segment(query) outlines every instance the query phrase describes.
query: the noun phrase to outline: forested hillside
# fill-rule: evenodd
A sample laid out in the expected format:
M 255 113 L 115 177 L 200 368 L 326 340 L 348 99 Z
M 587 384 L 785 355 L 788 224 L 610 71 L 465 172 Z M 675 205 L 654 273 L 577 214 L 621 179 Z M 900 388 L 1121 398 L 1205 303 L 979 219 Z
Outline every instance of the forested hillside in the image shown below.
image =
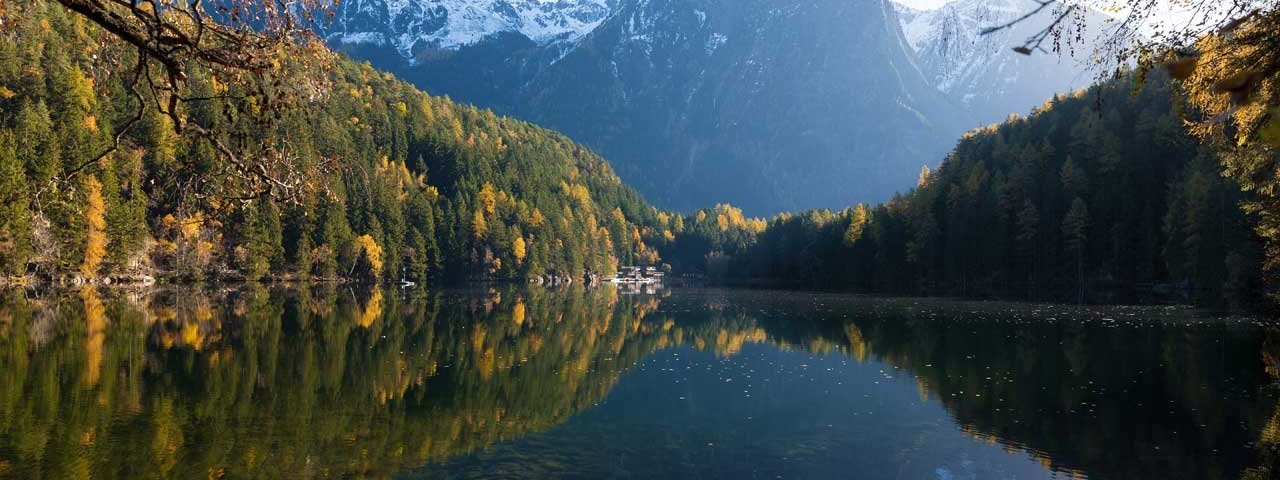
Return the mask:
M 582 278 L 585 273 L 606 274 L 620 264 L 657 262 L 651 241 L 665 242 L 667 215 L 659 213 L 620 181 L 603 159 L 557 133 L 443 98 L 431 97 L 365 64 L 336 59 L 306 89 L 299 108 L 277 109 L 278 121 L 260 125 L 241 112 L 188 99 L 179 115 L 217 128 L 225 142 L 262 145 L 261 155 L 286 155 L 318 193 L 287 202 L 270 195 L 243 197 L 207 182 L 229 168 L 215 142 L 175 133 L 171 120 L 150 102 L 141 111 L 126 81 L 136 52 L 60 4 L 38 0 L 8 2 L 0 13 L 0 278 L 96 279 L 154 274 L 196 279 L 323 278 L 491 279 Z M 223 93 L 228 87 L 195 72 L 182 95 L 193 99 Z M 142 119 L 125 131 L 136 111 Z M 119 149 L 109 149 L 120 132 Z
M 1218 156 L 1186 131 L 1174 84 L 1154 74 L 1140 85 L 1127 78 L 1049 101 L 1028 118 L 1018 118 L 968 134 L 935 172 L 923 171 L 917 187 L 878 206 L 861 205 L 840 211 L 818 210 L 774 217 L 763 230 L 751 222 L 722 224 L 716 229 L 695 230 L 671 247 L 666 257 L 730 280 L 891 293 L 921 293 L 1123 302 L 1156 296 L 1219 305 L 1252 303 L 1263 290 L 1261 242 L 1254 233 L 1254 221 L 1239 208 L 1245 196 L 1238 184 L 1222 175 Z
M 642 0 L 540 2 L 547 13 L 605 9 L 608 16 L 581 15 L 598 23 L 580 36 L 550 40 L 524 27 L 502 27 L 527 1 L 458 0 L 427 9 L 381 0 L 343 2 L 332 29 L 334 47 L 389 70 L 429 92 L 443 93 L 560 131 L 606 156 L 622 178 L 660 207 L 686 212 L 727 201 L 756 216 L 818 207 L 839 208 L 848 202 L 885 200 L 910 181 L 921 164 L 946 154 L 959 134 L 980 125 L 922 76 L 891 4 L 884 0 Z M 476 33 L 470 24 L 480 18 L 493 33 L 470 44 L 453 43 L 446 34 L 456 32 Z M 434 33 L 406 31 L 405 25 L 438 30 Z M 415 49 L 411 65 L 400 54 Z M 1009 111 L 1027 111 L 1031 103 Z

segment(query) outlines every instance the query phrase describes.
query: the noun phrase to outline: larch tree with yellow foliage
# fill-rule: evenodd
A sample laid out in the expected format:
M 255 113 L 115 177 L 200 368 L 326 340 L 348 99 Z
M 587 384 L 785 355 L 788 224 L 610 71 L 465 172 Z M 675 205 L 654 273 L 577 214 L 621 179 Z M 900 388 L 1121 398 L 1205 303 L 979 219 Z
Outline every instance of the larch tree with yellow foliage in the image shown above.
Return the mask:
M 858 203 L 851 212 L 849 227 L 845 230 L 844 239 L 844 245 L 848 247 L 852 247 L 861 239 L 870 220 L 870 211 L 866 204 Z
M 103 186 L 94 175 L 90 175 L 85 178 L 84 184 L 85 192 L 85 202 L 86 242 L 83 261 L 79 269 L 81 276 L 87 279 L 93 279 L 97 277 L 99 268 L 107 252 L 108 239 L 106 232 L 106 207 L 102 191 Z
M 523 237 L 517 236 L 513 242 L 512 251 L 518 265 L 522 264 L 527 255 L 526 247 L 526 243 Z
M 352 266 L 351 273 L 353 275 L 359 274 L 367 278 L 375 280 L 381 278 L 382 273 L 384 266 L 383 255 L 383 251 L 381 247 L 372 236 L 365 234 L 356 238 L 356 242 L 357 254 L 356 263 Z

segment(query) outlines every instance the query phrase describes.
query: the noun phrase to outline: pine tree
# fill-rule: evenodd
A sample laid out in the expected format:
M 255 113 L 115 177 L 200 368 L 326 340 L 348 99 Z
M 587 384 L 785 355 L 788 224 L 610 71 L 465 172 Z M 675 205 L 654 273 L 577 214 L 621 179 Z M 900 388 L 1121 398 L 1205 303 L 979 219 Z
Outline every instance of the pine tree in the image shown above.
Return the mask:
M 107 261 L 117 269 L 126 268 L 129 261 L 137 256 L 144 248 L 149 234 L 146 219 L 146 195 L 141 186 L 142 175 L 140 154 L 135 151 L 124 151 L 109 162 L 103 164 L 102 179 L 107 210 L 107 223 L 106 232 L 111 241 L 112 247 L 108 250 Z
M 1016 239 L 1019 249 L 1020 256 L 1025 260 L 1026 264 L 1028 284 L 1028 296 L 1034 296 L 1034 292 L 1039 248 L 1038 244 L 1040 219 L 1038 209 L 1030 200 L 1025 200 L 1017 218 L 1017 234 Z
M 1060 171 L 1060 178 L 1064 195 L 1068 198 L 1082 197 L 1088 193 L 1090 188 L 1087 174 L 1074 160 L 1071 156 L 1068 156 Z
M 15 120 L 14 131 L 14 139 L 20 139 L 15 146 L 17 158 L 24 162 L 27 175 L 33 185 L 43 186 L 51 182 L 60 170 L 60 152 L 54 137 L 53 128 L 48 109 L 42 101 L 35 102 L 24 101 Z
M 427 279 L 432 269 L 426 239 L 416 228 L 410 232 L 407 244 L 404 275 L 419 282 L 425 282 Z
M 1084 299 L 1085 274 L 1084 267 L 1084 256 L 1087 249 L 1089 216 L 1085 202 L 1077 196 L 1072 202 L 1070 209 L 1063 221 L 1062 228 L 1066 250 L 1074 256 L 1077 275 L 1077 284 L 1078 288 L 1077 297 L 1078 303 L 1083 303 Z
M 244 207 L 239 243 L 235 248 L 237 266 L 246 280 L 256 281 L 273 271 L 281 271 L 284 261 L 282 242 L 283 233 L 278 210 L 270 200 L 261 200 Z
M 31 249 L 30 226 L 27 183 L 21 159 L 17 157 L 13 137 L 7 133 L 0 133 L 0 276 L 23 274 Z

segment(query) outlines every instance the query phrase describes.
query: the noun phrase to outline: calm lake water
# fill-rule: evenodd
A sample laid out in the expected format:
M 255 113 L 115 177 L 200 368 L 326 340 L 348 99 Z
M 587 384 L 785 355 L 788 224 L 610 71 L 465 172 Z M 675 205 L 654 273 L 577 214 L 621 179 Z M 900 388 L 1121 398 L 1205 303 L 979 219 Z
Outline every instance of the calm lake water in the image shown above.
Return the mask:
M 614 290 L 482 289 L 440 292 L 336 288 L 282 289 L 256 287 L 216 291 L 164 290 L 136 293 L 91 290 L 39 295 L 10 292 L 0 297 L 0 478 L 264 478 L 359 477 L 436 478 L 864 478 L 879 479 L 1099 478 L 1272 478 L 1280 472 L 1280 323 L 1265 319 L 1214 319 L 1171 308 L 1097 308 L 859 297 L 785 292 L 673 290 L 654 295 L 623 295 Z

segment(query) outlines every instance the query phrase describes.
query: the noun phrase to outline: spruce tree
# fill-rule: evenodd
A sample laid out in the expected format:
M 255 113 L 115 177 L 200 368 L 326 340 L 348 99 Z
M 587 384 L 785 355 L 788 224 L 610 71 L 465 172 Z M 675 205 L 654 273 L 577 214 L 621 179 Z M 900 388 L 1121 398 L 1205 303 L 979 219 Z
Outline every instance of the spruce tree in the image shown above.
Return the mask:
M 1077 276 L 1077 303 L 1083 303 L 1084 299 L 1085 277 L 1085 269 L 1084 257 L 1088 244 L 1088 234 L 1089 214 L 1084 201 L 1077 196 L 1072 202 L 1071 206 L 1062 224 L 1062 230 L 1066 249 L 1075 259 L 1074 263 Z
M 28 198 L 29 194 L 22 162 L 16 155 L 14 138 L 8 132 L 0 132 L 0 276 L 21 275 L 24 271 L 27 260 L 31 252 L 30 223 Z

